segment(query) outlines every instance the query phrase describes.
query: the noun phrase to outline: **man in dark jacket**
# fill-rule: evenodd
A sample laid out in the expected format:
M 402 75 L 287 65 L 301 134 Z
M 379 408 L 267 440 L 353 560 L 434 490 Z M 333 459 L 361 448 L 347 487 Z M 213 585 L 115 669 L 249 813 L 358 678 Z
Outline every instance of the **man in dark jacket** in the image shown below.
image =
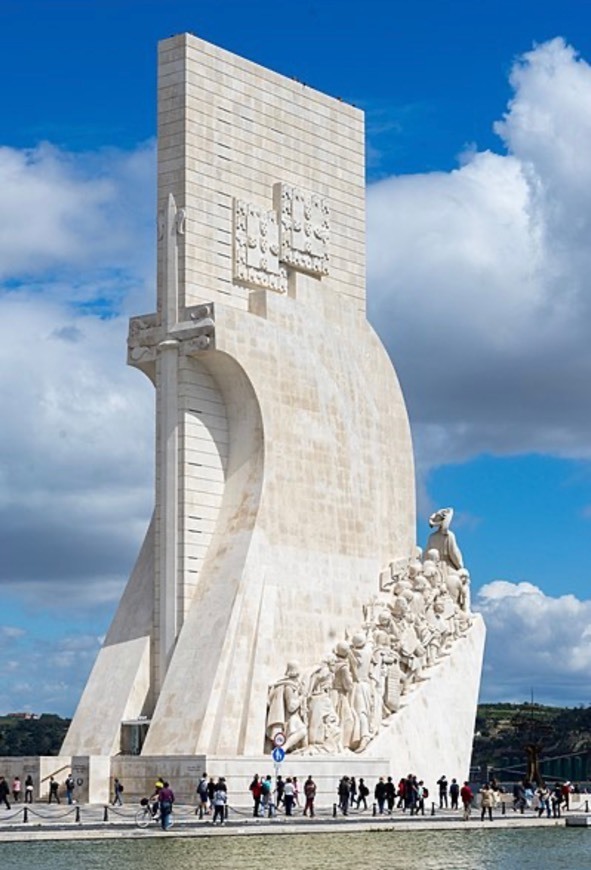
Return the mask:
M 387 779 L 385 789 L 386 787 L 386 800 L 387 804 L 388 812 L 391 816 L 394 806 L 396 793 L 396 788 L 390 775 Z
M 383 777 L 380 777 L 375 787 L 374 792 L 374 797 L 378 805 L 379 814 L 383 814 L 384 810 L 384 806 L 387 792 L 385 783 Z
M 448 782 L 444 774 L 437 782 L 439 789 L 439 807 L 440 809 L 448 807 Z
M 344 776 L 341 780 L 338 787 L 339 805 L 342 811 L 343 815 L 348 815 L 348 811 L 350 798 L 350 782 L 348 776 Z
M 0 776 L 0 803 L 4 802 L 6 809 L 10 810 L 11 808 L 8 798 L 10 792 L 8 784 L 3 776 Z
M 162 830 L 167 831 L 171 826 L 171 817 L 175 796 L 168 782 L 165 781 L 163 787 L 160 791 L 158 796 L 160 813 L 160 818 Z

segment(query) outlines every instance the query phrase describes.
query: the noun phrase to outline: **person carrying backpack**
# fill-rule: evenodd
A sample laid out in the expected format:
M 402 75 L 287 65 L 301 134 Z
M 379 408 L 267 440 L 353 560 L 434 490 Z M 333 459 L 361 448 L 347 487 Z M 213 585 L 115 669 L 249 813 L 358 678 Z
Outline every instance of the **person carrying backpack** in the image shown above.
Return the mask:
M 201 812 L 201 814 L 209 814 L 208 800 L 209 796 L 208 791 L 208 783 L 207 774 L 204 772 L 201 777 L 196 789 L 198 803 L 197 810 Z

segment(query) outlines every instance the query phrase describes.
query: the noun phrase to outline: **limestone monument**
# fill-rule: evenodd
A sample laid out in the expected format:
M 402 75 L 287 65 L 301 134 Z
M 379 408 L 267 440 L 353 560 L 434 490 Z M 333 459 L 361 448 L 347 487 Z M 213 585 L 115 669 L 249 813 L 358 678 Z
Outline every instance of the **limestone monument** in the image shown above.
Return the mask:
M 366 318 L 364 125 L 362 111 L 184 33 L 160 43 L 158 97 L 158 255 L 156 312 L 131 318 L 127 361 L 150 378 L 156 390 L 156 489 L 154 513 L 137 561 L 62 748 L 62 756 L 110 758 L 118 776 L 129 751 L 146 767 L 150 759 L 199 758 L 229 775 L 240 762 L 267 754 L 280 731 L 293 769 L 340 758 L 362 759 L 369 774 L 372 760 L 399 773 L 467 775 L 484 640 L 483 621 L 469 611 L 469 577 L 450 526 L 450 509 L 435 513 L 424 558 L 416 544 L 413 451 L 405 403 L 392 363 Z

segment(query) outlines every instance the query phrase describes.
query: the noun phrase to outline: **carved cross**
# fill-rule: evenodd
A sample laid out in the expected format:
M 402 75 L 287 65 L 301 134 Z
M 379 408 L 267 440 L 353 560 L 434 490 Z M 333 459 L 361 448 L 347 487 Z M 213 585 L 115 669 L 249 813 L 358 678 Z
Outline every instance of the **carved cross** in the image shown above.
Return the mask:
M 214 305 L 210 303 L 181 308 L 179 304 L 178 261 L 178 237 L 184 234 L 185 215 L 183 210 L 177 210 L 174 198 L 170 193 L 166 210 L 159 217 L 159 239 L 161 245 L 163 283 L 159 295 L 157 313 L 131 318 L 128 339 L 128 363 L 144 371 L 156 385 L 157 444 L 156 553 L 155 613 L 157 624 L 154 639 L 154 671 L 157 690 L 161 688 L 180 626 L 178 587 L 179 581 L 179 448 L 181 417 L 179 413 L 179 355 L 197 355 L 215 348 Z

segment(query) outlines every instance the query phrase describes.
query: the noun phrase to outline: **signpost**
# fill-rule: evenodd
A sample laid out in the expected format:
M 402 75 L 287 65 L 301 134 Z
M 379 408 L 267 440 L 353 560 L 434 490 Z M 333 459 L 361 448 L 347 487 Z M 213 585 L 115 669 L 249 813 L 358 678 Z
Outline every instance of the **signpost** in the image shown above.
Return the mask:
M 274 762 L 275 778 L 275 789 L 277 789 L 277 781 L 281 764 L 284 761 L 286 753 L 283 747 L 286 741 L 286 735 L 282 732 L 277 732 L 273 739 L 274 747 L 271 754 Z
M 277 768 L 282 763 L 285 758 L 285 754 L 286 754 L 284 749 L 280 747 L 275 747 L 272 752 L 272 756 Z

